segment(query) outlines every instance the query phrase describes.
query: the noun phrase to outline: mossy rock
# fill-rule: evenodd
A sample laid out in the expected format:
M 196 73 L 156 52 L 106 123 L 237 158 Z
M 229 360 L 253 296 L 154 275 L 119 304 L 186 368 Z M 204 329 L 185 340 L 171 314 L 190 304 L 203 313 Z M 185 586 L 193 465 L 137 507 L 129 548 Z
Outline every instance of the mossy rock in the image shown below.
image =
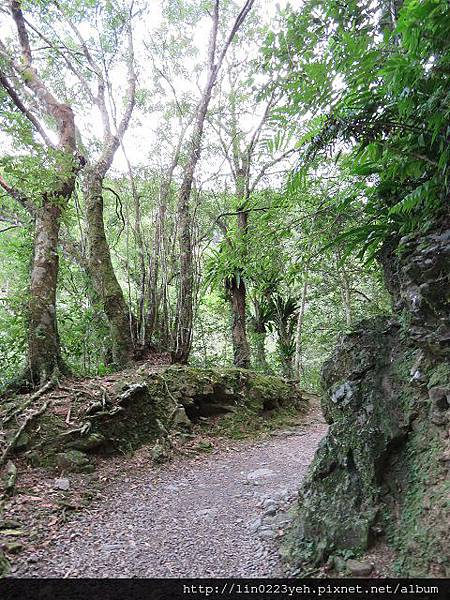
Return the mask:
M 329 556 L 348 552 L 359 555 L 381 536 L 398 552 L 397 572 L 403 576 L 448 576 L 450 570 L 449 491 L 450 441 L 448 437 L 450 374 L 450 230 L 448 222 L 440 221 L 430 233 L 413 235 L 400 241 L 402 253 L 396 253 L 393 239 L 380 252 L 388 288 L 392 295 L 397 318 L 380 317 L 357 324 L 353 331 L 339 340 L 335 352 L 323 367 L 323 411 L 331 428 L 318 450 L 299 494 L 298 516 L 292 530 L 288 561 L 297 563 L 301 571 L 326 560 Z
M 55 455 L 55 463 L 61 470 L 69 472 L 88 473 L 94 471 L 94 466 L 90 462 L 88 456 L 84 453 L 78 450 L 71 449 Z
M 359 556 L 376 540 L 380 530 L 384 532 L 398 551 L 403 575 L 413 568 L 426 575 L 433 561 L 440 560 L 444 568 L 450 561 L 442 541 L 445 537 L 437 522 L 427 525 L 430 517 L 423 508 L 423 497 L 426 489 L 433 489 L 440 503 L 445 497 L 443 486 L 443 470 L 438 457 L 442 449 L 441 436 L 428 417 L 432 402 L 424 385 L 417 386 L 411 377 L 412 366 L 417 360 L 417 355 L 402 343 L 399 327 L 394 323 L 377 319 L 340 341 L 337 353 L 324 365 L 323 375 L 326 391 L 323 397 L 324 412 L 330 424 L 329 433 L 322 441 L 300 491 L 298 516 L 287 554 L 289 562 L 306 566 L 323 563 L 332 553 L 349 551 Z M 448 523 L 448 514 L 444 516 L 442 507 L 438 512 L 443 522 Z M 416 543 L 414 552 L 410 543 Z
M 85 437 L 81 437 L 67 444 L 67 447 L 84 452 L 88 452 L 100 447 L 106 442 L 104 436 L 99 433 L 91 433 Z
M 450 364 L 447 362 L 443 362 L 432 367 L 428 375 L 428 381 L 427 385 L 428 389 L 439 386 L 450 386 Z
M 68 470 L 91 469 L 89 464 L 70 457 L 89 454 L 109 454 L 117 452 L 131 452 L 145 444 L 154 444 L 174 431 L 186 432 L 197 422 L 220 415 L 242 415 L 247 420 L 262 418 L 267 414 L 275 414 L 284 410 L 303 410 L 308 404 L 294 384 L 275 377 L 261 375 L 248 370 L 234 368 L 222 369 L 202 369 L 185 366 L 173 366 L 154 373 L 146 373 L 141 367 L 123 372 L 123 377 L 108 385 L 108 398 L 97 391 L 104 388 L 99 380 L 92 380 L 92 389 L 86 407 L 78 406 L 79 421 L 76 426 L 66 424 L 64 417 L 66 412 L 49 409 L 28 433 L 28 455 L 33 464 L 55 465 Z M 92 401 L 93 395 L 99 401 Z M 90 384 L 85 381 L 83 387 Z
M 264 376 L 241 369 L 201 369 L 183 366 L 173 366 L 162 371 L 146 377 L 143 381 L 130 383 L 122 382 L 118 390 L 119 405 L 122 410 L 115 416 L 106 415 L 93 420 L 91 431 L 103 436 L 104 440 L 94 451 L 101 451 L 105 449 L 132 451 L 145 443 L 154 442 L 172 430 L 185 430 L 201 419 L 222 415 L 244 413 L 248 416 L 248 411 L 256 418 L 267 411 L 280 409 L 287 406 L 294 407 L 299 410 L 307 405 L 299 390 L 293 385 L 275 377 Z

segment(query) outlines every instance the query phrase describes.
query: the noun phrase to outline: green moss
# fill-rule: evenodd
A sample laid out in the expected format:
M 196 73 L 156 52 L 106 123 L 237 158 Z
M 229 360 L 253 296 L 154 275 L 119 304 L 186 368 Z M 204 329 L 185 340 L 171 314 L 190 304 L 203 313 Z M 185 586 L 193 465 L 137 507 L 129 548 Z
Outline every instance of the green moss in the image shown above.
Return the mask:
M 427 385 L 428 389 L 430 389 L 436 386 L 450 384 L 450 364 L 443 362 L 438 365 L 429 371 L 428 376 L 429 376 Z
M 417 357 L 417 351 L 408 350 L 398 356 L 393 365 L 392 373 L 399 381 L 403 383 L 405 382 L 409 383 L 411 379 L 411 372 Z
M 398 320 L 400 324 L 403 336 L 407 336 L 411 326 L 412 320 L 410 312 L 406 309 L 403 309 L 401 313 L 398 316 Z
M 205 442 L 201 441 L 196 445 L 194 449 L 200 452 L 207 453 L 211 453 L 214 449 L 214 445 L 210 442 Z
M 81 400 L 77 397 L 72 399 L 71 414 L 79 417 L 72 433 L 67 436 L 66 409 L 60 411 L 49 409 L 30 429 L 29 447 L 33 450 L 29 455 L 34 464 L 52 465 L 54 456 L 68 448 L 94 453 L 132 452 L 144 444 L 151 444 L 161 438 L 166 438 L 171 430 L 177 428 L 174 418 L 179 408 L 183 407 L 187 415 L 195 421 L 201 417 L 227 413 L 219 420 L 212 433 L 238 438 L 269 431 L 288 422 L 289 418 L 308 406 L 295 386 L 275 377 L 266 376 L 242 369 L 202 369 L 183 366 L 173 366 L 160 372 L 148 374 L 142 369 L 125 371 L 122 379 L 108 386 L 108 401 L 104 406 L 98 401 L 93 405 L 92 399 L 100 400 L 102 387 L 98 380 L 92 381 L 92 391 Z M 83 411 L 88 406 L 94 409 L 87 416 Z M 79 432 L 82 424 L 84 432 Z
M 403 576 L 415 574 L 425 575 L 434 569 L 441 574 L 449 558 L 444 546 L 449 534 L 442 530 L 448 522 L 442 507 L 448 483 L 443 480 L 442 467 L 439 458 L 444 446 L 438 430 L 429 420 L 429 397 L 419 382 L 412 381 L 411 373 L 418 361 L 418 351 L 404 344 L 395 328 L 391 337 L 380 337 L 380 327 L 365 329 L 345 338 L 339 347 L 339 351 L 324 367 L 324 382 L 326 390 L 323 400 L 324 413 L 331 424 L 328 434 L 321 444 L 302 487 L 295 533 L 291 537 L 291 548 L 286 551 L 289 561 L 300 566 L 302 572 L 334 555 L 351 552 L 357 555 L 369 548 L 381 523 L 398 556 L 398 573 Z M 449 365 L 434 367 L 431 380 L 433 385 L 444 383 L 449 377 Z M 426 366 L 422 363 L 421 369 L 426 375 Z
M 8 574 L 10 569 L 10 565 L 8 561 L 2 551 L 0 549 L 0 579 Z
M 444 489 L 442 483 L 433 486 L 433 482 L 439 482 L 439 474 L 440 470 L 438 456 L 441 450 L 441 443 L 438 435 L 431 432 L 426 423 L 422 422 L 420 428 L 410 435 L 403 452 L 399 457 L 397 469 L 398 478 L 406 492 L 395 499 L 401 503 L 395 505 L 395 512 L 400 509 L 400 515 L 397 520 L 390 510 L 385 513 L 385 522 L 388 540 L 396 551 L 398 557 L 394 569 L 401 576 L 425 576 L 429 571 L 430 564 L 440 553 L 440 534 L 429 521 L 428 516 L 429 506 L 425 506 L 425 497 L 432 506 L 442 501 Z
M 200 430 L 207 432 L 216 437 L 222 437 L 239 440 L 265 436 L 275 430 L 293 426 L 298 426 L 299 422 L 299 409 L 293 406 L 282 408 L 270 414 L 262 415 L 260 409 L 259 405 L 254 404 L 251 406 L 246 406 L 236 412 L 227 414 L 218 418 L 212 423 L 205 423 L 200 426 Z

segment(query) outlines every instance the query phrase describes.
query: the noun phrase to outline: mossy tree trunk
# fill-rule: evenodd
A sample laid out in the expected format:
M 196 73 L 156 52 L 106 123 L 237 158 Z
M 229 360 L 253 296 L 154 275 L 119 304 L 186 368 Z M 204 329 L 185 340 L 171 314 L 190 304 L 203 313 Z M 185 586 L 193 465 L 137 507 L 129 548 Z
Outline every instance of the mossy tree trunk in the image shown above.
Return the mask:
M 297 317 L 295 340 L 295 347 L 294 364 L 293 366 L 295 378 L 301 379 L 303 371 L 303 330 L 305 313 L 308 290 L 308 274 L 306 269 L 305 278 L 303 284 L 301 300 L 299 311 Z
M 30 383 L 34 385 L 40 385 L 50 378 L 54 372 L 63 370 L 57 324 L 56 313 L 56 292 L 59 260 L 57 247 L 60 227 L 61 208 L 50 199 L 44 198 L 43 205 L 38 210 L 36 216 L 33 256 L 31 272 L 29 308 L 29 332 L 27 362 L 27 367 Z
M 112 118 L 108 111 L 107 105 L 106 92 L 110 93 L 104 69 L 84 47 L 88 55 L 88 61 L 96 75 L 98 92 L 93 101 L 99 110 L 103 126 L 102 148 L 99 156 L 86 168 L 83 186 L 86 208 L 88 251 L 88 266 L 94 288 L 100 299 L 110 328 L 113 360 L 117 368 L 127 367 L 134 359 L 133 320 L 113 267 L 109 245 L 106 237 L 103 214 L 104 207 L 103 190 L 103 182 L 112 163 L 116 152 L 121 144 L 130 122 L 135 103 L 136 91 L 136 74 L 134 68 L 134 50 L 131 19 L 126 24 L 127 48 L 127 87 L 124 100 L 124 109 L 119 122 L 115 124 L 115 133 L 111 125 Z
M 208 80 L 198 107 L 190 149 L 188 161 L 186 165 L 178 199 L 177 213 L 178 221 L 178 234 L 180 257 L 180 279 L 176 315 L 173 358 L 175 362 L 182 364 L 187 363 L 191 351 L 193 327 L 194 303 L 194 268 L 192 230 L 192 219 L 190 207 L 190 199 L 196 166 L 200 158 L 205 119 L 217 75 L 213 62 L 215 54 L 215 43 L 217 32 L 217 21 L 215 20 L 213 25 L 212 40 L 213 47 Z
M 246 324 L 247 313 L 246 298 L 246 286 L 244 277 L 240 273 L 234 275 L 227 286 L 229 293 L 232 315 L 232 337 L 234 361 L 235 367 L 250 369 L 250 348 L 247 335 Z M 244 260 L 246 253 L 246 239 L 248 227 L 248 214 L 245 209 L 248 199 L 248 184 L 249 166 L 247 162 L 243 161 L 239 164 L 241 156 L 235 156 L 236 172 L 236 193 L 239 203 L 237 218 L 239 240 L 238 245 L 241 250 Z
M 88 262 L 90 274 L 94 288 L 100 299 L 109 324 L 112 343 L 112 355 L 116 367 L 125 367 L 133 361 L 134 351 L 130 313 L 120 285 L 115 274 L 105 230 L 103 216 L 103 174 L 97 169 L 89 169 L 84 180 L 84 194 L 86 205 L 88 250 Z
M 29 294 L 29 327 L 26 374 L 26 383 L 32 386 L 44 384 L 54 372 L 63 368 L 56 316 L 56 293 L 58 273 L 58 246 L 61 214 L 66 207 L 73 192 L 76 174 L 83 162 L 77 155 L 74 114 L 70 106 L 59 101 L 48 88 L 37 72 L 33 60 L 33 53 L 28 33 L 28 25 L 19 0 L 12 0 L 9 4 L 12 18 L 16 27 L 20 61 L 4 52 L 3 61 L 10 71 L 21 83 L 17 85 L 2 73 L 1 83 L 13 104 L 28 120 L 50 150 L 49 159 L 54 161 L 54 182 L 49 189 L 41 193 L 40 205 L 36 206 L 33 200 L 18 190 L 12 188 L 0 177 L 0 185 L 29 211 L 35 221 L 35 230 Z M 34 96 L 42 114 L 57 126 L 58 141 L 56 147 L 47 135 L 45 126 L 29 111 L 21 98 L 25 87 Z
M 227 285 L 229 293 L 232 312 L 232 328 L 233 360 L 235 367 L 250 369 L 250 349 L 247 337 L 246 328 L 246 288 L 244 280 L 234 275 L 232 279 Z

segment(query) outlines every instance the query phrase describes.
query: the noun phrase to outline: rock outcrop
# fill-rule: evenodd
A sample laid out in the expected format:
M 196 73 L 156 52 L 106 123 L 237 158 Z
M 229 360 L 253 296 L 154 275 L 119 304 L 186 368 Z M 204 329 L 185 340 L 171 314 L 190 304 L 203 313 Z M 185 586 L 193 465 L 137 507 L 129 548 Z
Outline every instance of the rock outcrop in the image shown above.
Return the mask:
M 297 518 L 289 539 L 289 561 L 304 570 L 335 555 L 361 554 L 380 540 L 391 544 L 398 557 L 396 568 L 404 576 L 432 575 L 450 577 L 449 491 L 450 445 L 449 432 L 450 412 L 450 228 L 447 223 L 439 225 L 433 233 L 401 240 L 396 252 L 385 252 L 383 258 L 388 288 L 393 296 L 395 318 L 378 318 L 360 323 L 352 332 L 341 339 L 333 355 L 323 366 L 323 411 L 330 426 L 329 432 L 321 444 L 300 493 Z
M 131 451 L 147 443 L 155 443 L 155 460 L 163 460 L 167 438 L 174 432 L 187 432 L 196 422 L 218 415 L 237 414 L 248 420 L 276 414 L 279 409 L 290 407 L 296 411 L 306 408 L 308 403 L 296 386 L 281 379 L 240 369 L 198 369 L 190 367 L 174 366 L 151 373 L 143 366 L 114 375 L 110 378 L 65 382 L 38 399 L 29 407 L 27 399 L 21 404 L 27 408 L 17 413 L 21 399 L 3 405 L 3 421 L 7 424 L 5 442 L 16 439 L 15 451 L 27 457 L 36 465 L 53 465 L 64 471 L 90 472 L 93 468 L 88 455 Z M 22 426 L 28 418 L 30 424 L 22 431 Z M 38 412 L 39 418 L 29 419 Z

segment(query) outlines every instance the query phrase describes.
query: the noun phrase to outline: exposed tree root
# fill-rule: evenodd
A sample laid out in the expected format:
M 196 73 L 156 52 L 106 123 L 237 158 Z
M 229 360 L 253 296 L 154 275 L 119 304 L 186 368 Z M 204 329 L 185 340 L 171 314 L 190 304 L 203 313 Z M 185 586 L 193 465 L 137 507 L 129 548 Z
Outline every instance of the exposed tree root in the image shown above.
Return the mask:
M 0 467 L 2 467 L 11 453 L 14 449 L 20 436 L 25 430 L 32 422 L 46 411 L 51 404 L 52 400 L 53 399 L 49 399 L 38 409 L 30 413 L 25 419 L 14 435 L 10 442 L 7 445 L 2 454 L 0 458 Z
M 225 414 L 241 407 L 261 419 L 268 406 L 278 407 L 291 406 L 300 409 L 307 404 L 297 388 L 280 380 L 234 369 L 220 371 L 170 367 L 163 372 L 139 366 L 135 369 L 102 378 L 86 380 L 67 379 L 60 382 L 55 378 L 30 395 L 18 398 L 3 406 L 4 438 L 0 446 L 0 467 L 15 451 L 21 451 L 36 464 L 45 456 L 45 464 L 51 464 L 57 453 L 71 448 L 88 453 L 120 451 L 132 449 L 149 442 L 156 444 L 155 454 L 158 460 L 163 458 L 177 442 L 181 431 L 185 433 L 205 410 L 207 415 Z M 51 403 L 51 408 L 45 418 L 40 417 Z M 26 435 L 21 437 L 26 428 Z
M 57 378 L 54 376 L 33 394 L 24 402 L 19 406 L 15 408 L 12 412 L 6 415 L 3 419 L 3 424 L 6 424 L 11 421 L 14 417 L 20 413 L 22 413 L 38 399 L 47 392 L 51 390 L 56 386 L 57 382 Z

